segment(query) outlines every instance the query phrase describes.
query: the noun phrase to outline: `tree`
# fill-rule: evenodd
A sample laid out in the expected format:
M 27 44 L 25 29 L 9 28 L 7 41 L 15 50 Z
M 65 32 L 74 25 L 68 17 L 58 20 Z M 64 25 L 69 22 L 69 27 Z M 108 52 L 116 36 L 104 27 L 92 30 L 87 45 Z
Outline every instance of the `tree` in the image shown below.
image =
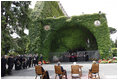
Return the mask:
M 16 53 L 23 54 L 27 53 L 27 47 L 29 43 L 29 40 L 27 35 L 25 36 L 21 37 L 23 38 L 18 38 L 14 39 L 14 50 Z
M 114 43 L 116 48 L 117 48 L 117 38 Z
M 29 7 L 30 1 L 1 1 L 1 28 L 2 32 L 1 30 L 2 34 L 1 32 L 2 44 L 1 43 L 2 47 L 2 52 L 3 54 L 7 54 L 9 50 L 14 46 L 12 46 L 13 44 L 13 40 L 11 36 L 9 35 L 15 33 L 16 33 L 21 37 L 25 35 L 24 33 L 24 29 L 27 28 L 28 28 L 30 21 L 30 19 L 28 15 L 29 11 L 28 9 Z
M 117 56 L 117 40 L 115 40 L 115 42 L 111 40 L 111 52 L 113 56 Z

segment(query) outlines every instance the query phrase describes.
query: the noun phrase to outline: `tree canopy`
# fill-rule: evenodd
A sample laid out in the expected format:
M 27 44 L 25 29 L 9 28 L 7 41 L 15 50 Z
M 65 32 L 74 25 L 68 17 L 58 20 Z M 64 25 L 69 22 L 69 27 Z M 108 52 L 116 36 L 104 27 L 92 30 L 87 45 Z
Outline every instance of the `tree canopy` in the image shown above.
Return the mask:
M 13 48 L 13 44 L 14 46 L 13 41 L 14 40 L 11 36 L 11 34 L 15 33 L 19 35 L 21 37 L 27 34 L 24 33 L 24 30 L 26 27 L 27 29 L 30 22 L 30 19 L 28 15 L 29 13 L 29 9 L 30 1 L 1 1 L 1 33 L 2 49 L 1 47 L 2 51 L 1 50 L 2 54 L 7 54 L 11 48 L 12 50 Z

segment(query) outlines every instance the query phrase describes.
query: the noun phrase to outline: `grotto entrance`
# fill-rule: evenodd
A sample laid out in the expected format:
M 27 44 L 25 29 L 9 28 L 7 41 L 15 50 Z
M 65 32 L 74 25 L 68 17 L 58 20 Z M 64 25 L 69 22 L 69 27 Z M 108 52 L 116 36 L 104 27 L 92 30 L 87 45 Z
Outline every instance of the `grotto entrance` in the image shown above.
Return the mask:
M 72 53 L 68 52 L 51 52 L 50 55 L 50 61 L 53 62 L 61 61 L 62 62 L 77 62 L 86 61 L 99 60 L 100 55 L 98 50 L 95 50 L 91 51 L 81 51 L 73 52 L 73 55 L 77 57 L 72 58 L 74 59 L 70 58 L 70 57 Z
M 96 39 L 94 36 L 86 27 L 78 25 L 66 25 L 66 27 L 62 27 L 62 28 L 54 32 L 52 36 L 55 36 L 53 37 L 52 38 L 50 48 L 50 61 L 61 61 L 65 62 L 64 61 L 68 62 L 71 61 L 69 62 L 78 61 L 88 61 L 92 59 L 92 58 L 95 59 L 96 57 L 96 53 L 99 58 L 98 48 L 97 44 Z M 74 55 L 75 56 L 77 57 L 73 59 L 72 59 Z M 88 57 L 88 59 L 84 59 L 86 58 Z

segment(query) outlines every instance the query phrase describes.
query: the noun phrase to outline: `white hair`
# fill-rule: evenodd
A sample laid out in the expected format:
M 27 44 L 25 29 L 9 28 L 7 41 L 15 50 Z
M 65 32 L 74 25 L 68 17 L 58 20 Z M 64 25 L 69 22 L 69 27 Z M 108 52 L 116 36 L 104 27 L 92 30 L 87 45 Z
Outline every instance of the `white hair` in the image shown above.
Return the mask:
M 93 61 L 93 64 L 96 64 L 96 61 Z
M 76 62 L 73 62 L 73 65 L 76 65 Z

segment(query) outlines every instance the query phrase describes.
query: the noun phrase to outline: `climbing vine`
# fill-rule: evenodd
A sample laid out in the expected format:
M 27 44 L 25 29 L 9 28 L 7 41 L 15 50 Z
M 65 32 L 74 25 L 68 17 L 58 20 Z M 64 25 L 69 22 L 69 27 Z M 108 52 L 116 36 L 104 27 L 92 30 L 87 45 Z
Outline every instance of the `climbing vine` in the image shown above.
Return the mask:
M 70 18 L 66 17 L 62 17 L 54 18 L 50 17 L 45 19 L 39 20 L 36 21 L 38 22 L 42 22 L 40 27 L 43 28 L 39 31 L 41 31 L 41 35 L 43 35 L 41 39 L 43 47 L 42 45 L 41 49 L 42 53 L 47 57 L 48 60 L 49 54 L 52 51 L 62 51 L 67 50 L 67 47 L 73 48 L 69 46 L 71 45 L 72 47 L 72 44 L 73 38 L 65 38 L 68 37 L 63 35 L 67 35 L 69 34 L 74 32 L 69 32 L 73 29 L 74 31 L 73 27 L 74 29 L 75 27 L 75 32 L 77 32 L 76 30 L 77 28 L 81 30 L 81 29 L 85 29 L 82 31 L 86 31 L 90 32 L 91 35 L 94 35 L 90 38 L 94 38 L 94 37 L 96 38 L 92 40 L 97 40 L 96 41 L 96 43 L 93 41 L 93 43 L 91 43 L 96 45 L 93 45 L 97 47 L 94 49 L 98 49 L 101 55 L 101 58 L 104 58 L 109 57 L 109 52 L 111 44 L 110 41 L 110 35 L 109 30 L 107 25 L 107 21 L 105 15 L 106 14 L 88 14 L 84 15 L 78 16 L 73 16 Z M 59 44 L 60 40 L 61 41 L 60 39 L 58 39 L 61 34 L 61 37 L 64 36 L 62 39 L 66 40 L 69 39 L 71 40 L 69 41 L 67 41 L 68 43 L 65 43 L 67 42 L 62 40 L 63 41 L 63 42 Z M 102 23 L 98 26 L 95 26 L 94 23 L 97 19 L 98 20 Z M 45 25 L 49 25 L 50 26 L 50 30 L 46 31 L 44 28 Z M 82 46 L 86 44 L 85 43 L 77 42 L 82 40 L 75 39 L 75 40 L 79 40 L 75 42 L 81 43 Z M 89 36 L 89 34 L 85 34 L 88 36 L 82 35 L 84 36 L 80 36 L 85 38 L 87 38 L 85 37 Z M 54 47 L 51 45 L 59 45 L 61 46 L 56 46 Z M 62 47 L 62 45 L 65 45 L 66 44 L 66 47 Z M 67 30 L 67 31 L 65 30 L 66 28 Z M 55 40 L 56 38 L 57 40 L 57 41 Z M 78 37 L 80 37 L 79 35 Z

